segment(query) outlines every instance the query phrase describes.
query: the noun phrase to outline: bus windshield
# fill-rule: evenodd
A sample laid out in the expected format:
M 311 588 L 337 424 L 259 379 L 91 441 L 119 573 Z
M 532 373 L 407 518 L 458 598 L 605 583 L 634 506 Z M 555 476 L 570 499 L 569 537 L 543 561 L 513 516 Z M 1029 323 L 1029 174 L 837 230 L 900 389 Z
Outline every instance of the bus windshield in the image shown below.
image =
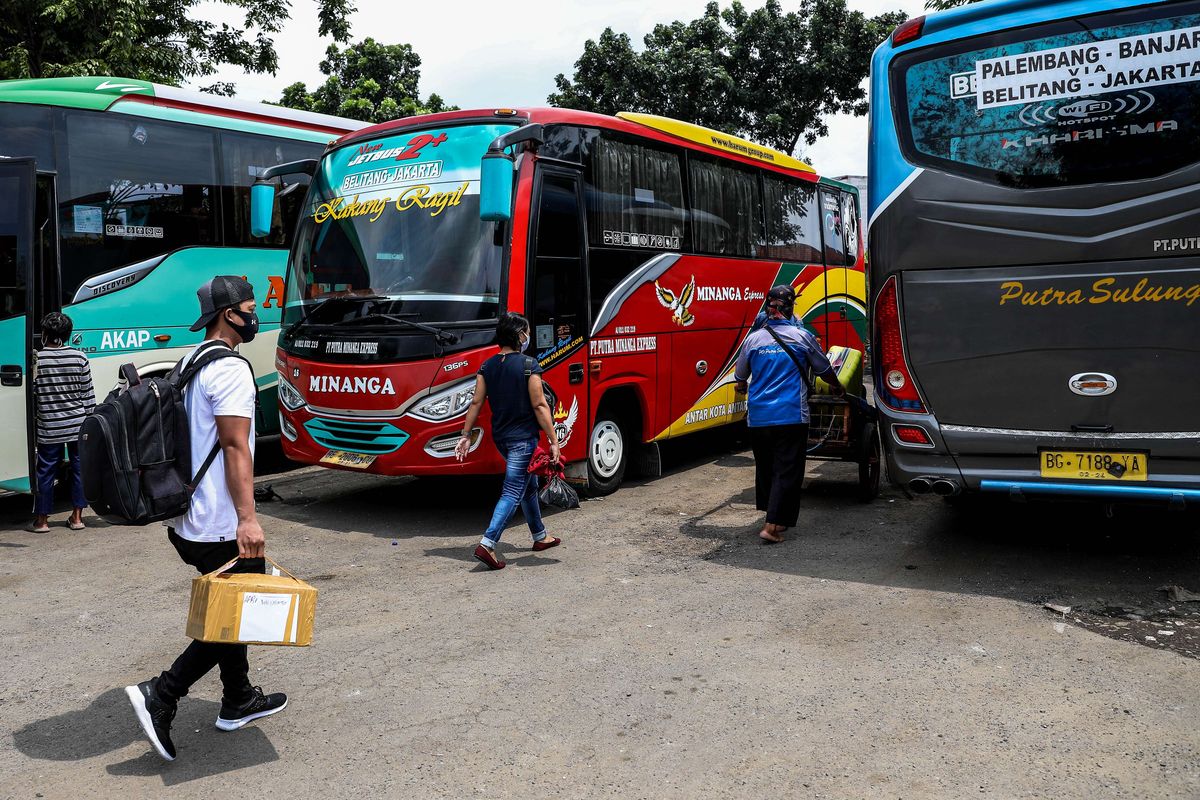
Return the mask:
M 918 50 L 897 59 L 892 74 L 902 144 L 913 162 L 1023 188 L 1153 178 L 1195 162 L 1200 140 L 1200 92 L 1196 92 L 1200 76 L 1200 2 L 1155 5 L 1062 21 L 1035 28 L 1006 32 Z
M 360 298 L 387 299 L 386 312 L 425 322 L 462 322 L 497 318 L 500 306 L 502 247 L 495 234 L 495 224 L 479 220 L 479 161 L 490 142 L 510 128 L 504 125 L 473 125 L 402 134 L 345 146 L 325 157 L 313 182 L 294 246 L 283 323 L 339 324 L 360 311 L 355 302 L 324 303 L 329 298 Z

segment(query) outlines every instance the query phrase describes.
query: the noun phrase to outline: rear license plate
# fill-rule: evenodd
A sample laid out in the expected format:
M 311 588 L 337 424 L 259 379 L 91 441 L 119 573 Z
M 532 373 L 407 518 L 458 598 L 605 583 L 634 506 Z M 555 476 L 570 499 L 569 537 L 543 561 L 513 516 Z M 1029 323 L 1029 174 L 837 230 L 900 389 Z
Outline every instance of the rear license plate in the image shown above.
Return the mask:
M 1147 464 L 1147 455 L 1143 453 L 1088 451 L 1047 451 L 1040 451 L 1040 473 L 1043 478 L 1121 481 L 1148 481 Z
M 372 455 L 336 450 L 332 450 L 320 459 L 321 463 L 344 467 L 360 469 L 364 469 L 368 467 L 372 464 L 376 457 Z

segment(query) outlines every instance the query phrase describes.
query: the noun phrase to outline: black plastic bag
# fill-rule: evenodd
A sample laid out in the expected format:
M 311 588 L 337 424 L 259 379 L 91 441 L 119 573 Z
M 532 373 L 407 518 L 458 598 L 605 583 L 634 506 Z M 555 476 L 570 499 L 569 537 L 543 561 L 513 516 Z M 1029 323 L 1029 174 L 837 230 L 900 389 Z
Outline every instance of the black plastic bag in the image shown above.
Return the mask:
M 548 506 L 553 506 L 564 509 L 574 509 L 580 506 L 578 494 L 570 484 L 560 475 L 552 475 L 539 493 L 539 499 L 542 504 Z

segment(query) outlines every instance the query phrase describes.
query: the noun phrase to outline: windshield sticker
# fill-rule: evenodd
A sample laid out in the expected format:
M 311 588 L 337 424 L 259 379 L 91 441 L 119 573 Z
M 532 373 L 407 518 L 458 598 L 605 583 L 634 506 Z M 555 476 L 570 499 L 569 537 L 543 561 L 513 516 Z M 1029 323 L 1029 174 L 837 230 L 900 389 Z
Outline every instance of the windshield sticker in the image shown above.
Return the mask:
M 77 205 L 73 207 L 74 229 L 75 233 L 90 234 L 100 234 L 104 233 L 103 208 L 96 206 Z
M 105 226 L 105 234 L 109 236 L 116 236 L 126 238 L 147 238 L 160 239 L 164 238 L 164 228 L 155 226 L 143 226 L 127 225 L 109 224 Z
M 372 188 L 435 180 L 441 177 L 443 172 L 443 160 L 399 166 L 346 175 L 340 187 L 340 191 L 349 192 Z
M 1000 286 L 999 306 L 1010 302 L 1024 306 L 1098 305 L 1112 303 L 1135 303 L 1184 302 L 1189 308 L 1200 299 L 1200 284 L 1185 286 L 1150 285 L 1149 279 L 1143 277 L 1134 284 L 1114 277 L 1107 277 L 1096 280 L 1088 289 L 1062 289 L 1052 286 L 1041 289 L 1027 290 L 1022 281 L 1005 281 Z
M 325 343 L 325 354 L 334 354 L 377 355 L 379 346 L 378 342 L 350 341 L 339 341 L 327 340 Z
M 1178 30 L 1167 30 L 1110 40 L 1025 53 L 1006 55 L 978 61 L 975 66 L 975 94 L 977 108 L 982 110 L 1030 102 L 1089 96 L 1117 90 L 1144 88 L 1200 80 L 1200 26 Z
M 329 219 L 340 220 L 366 215 L 368 222 L 376 222 L 392 202 L 392 197 L 374 198 L 359 201 L 359 195 L 355 195 L 351 200 L 341 195 L 318 205 L 313 213 L 313 220 L 318 223 L 322 223 Z M 436 217 L 448 208 L 459 205 L 470 183 L 465 182 L 452 191 L 433 192 L 432 187 L 426 184 L 417 185 L 405 189 L 394 202 L 395 209 L 400 212 L 406 211 L 414 207 L 430 211 L 430 216 Z
M 603 230 L 603 241 L 604 245 L 628 247 L 679 250 L 681 245 L 681 237 L 652 234 L 641 234 L 632 232 Z
M 364 144 L 359 147 L 355 156 L 348 161 L 346 166 L 350 167 L 365 163 L 391 159 L 402 161 L 412 160 L 420 157 L 421 150 L 428 146 L 436 147 L 449 139 L 444 132 L 436 134 L 422 133 L 411 138 L 404 147 L 383 148 L 383 142 L 372 144 Z

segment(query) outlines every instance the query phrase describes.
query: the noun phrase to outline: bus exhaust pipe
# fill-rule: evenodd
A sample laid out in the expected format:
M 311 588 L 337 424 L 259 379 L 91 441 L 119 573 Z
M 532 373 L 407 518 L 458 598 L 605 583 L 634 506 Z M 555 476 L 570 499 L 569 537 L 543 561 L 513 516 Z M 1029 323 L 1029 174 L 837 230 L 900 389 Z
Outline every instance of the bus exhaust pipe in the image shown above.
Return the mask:
M 938 479 L 932 483 L 932 492 L 938 496 L 947 497 L 954 496 L 960 493 L 960 488 L 956 481 L 945 479 Z
M 934 484 L 933 478 L 921 476 L 913 479 L 909 481 L 908 486 L 909 490 L 915 494 L 926 494 L 930 492 Z

